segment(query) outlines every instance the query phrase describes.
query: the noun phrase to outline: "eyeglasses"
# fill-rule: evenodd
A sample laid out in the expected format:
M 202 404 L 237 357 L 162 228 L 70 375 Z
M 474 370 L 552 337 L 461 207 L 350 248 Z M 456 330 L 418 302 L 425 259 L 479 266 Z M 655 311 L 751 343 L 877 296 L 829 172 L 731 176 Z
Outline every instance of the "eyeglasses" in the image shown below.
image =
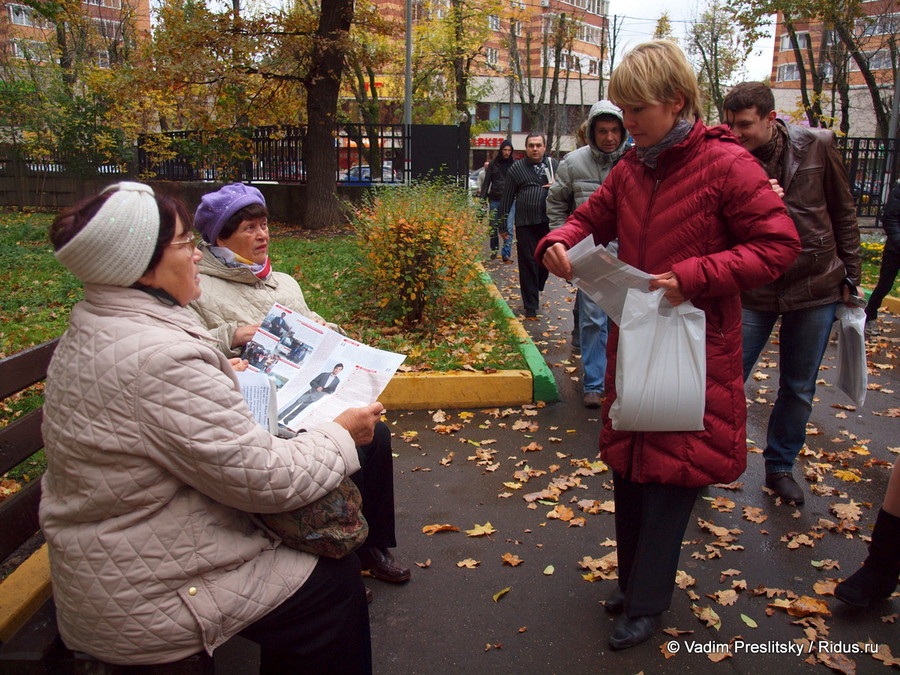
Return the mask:
M 187 248 L 192 251 L 196 248 L 198 243 L 198 239 L 196 235 L 193 235 L 188 238 L 178 241 L 173 241 L 167 246 L 174 247 L 182 247 Z

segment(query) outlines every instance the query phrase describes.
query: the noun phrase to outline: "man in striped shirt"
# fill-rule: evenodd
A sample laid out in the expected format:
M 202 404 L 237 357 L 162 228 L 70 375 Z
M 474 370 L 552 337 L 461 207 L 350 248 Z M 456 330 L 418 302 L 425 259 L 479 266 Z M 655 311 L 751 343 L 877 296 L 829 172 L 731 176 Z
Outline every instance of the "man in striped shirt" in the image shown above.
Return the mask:
M 508 171 L 500 211 L 505 216 L 515 203 L 516 242 L 521 294 L 525 319 L 537 319 L 540 293 L 548 277 L 548 271 L 535 260 L 535 251 L 537 244 L 549 231 L 549 221 L 545 207 L 548 190 L 554 179 L 558 165 L 556 160 L 545 157 L 546 148 L 544 134 L 532 132 L 526 138 L 525 147 L 526 157 L 515 162 Z

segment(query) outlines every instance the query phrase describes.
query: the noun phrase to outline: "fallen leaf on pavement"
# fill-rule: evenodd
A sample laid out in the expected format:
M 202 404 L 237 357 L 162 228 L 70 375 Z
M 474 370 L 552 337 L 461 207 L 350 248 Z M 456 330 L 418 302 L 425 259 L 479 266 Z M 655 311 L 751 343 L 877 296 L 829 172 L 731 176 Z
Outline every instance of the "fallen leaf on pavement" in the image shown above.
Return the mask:
M 422 532 L 428 535 L 433 535 L 438 532 L 451 531 L 456 532 L 460 531 L 458 527 L 448 524 L 436 524 L 432 525 L 427 525 L 422 527 Z
M 511 591 L 511 587 L 507 587 L 495 593 L 492 597 L 494 602 L 497 603 L 503 597 Z
M 470 530 L 465 531 L 468 537 L 486 536 L 494 533 L 496 530 L 491 524 L 490 522 L 486 522 L 484 525 L 480 525 L 476 524 L 474 528 Z
M 743 506 L 742 511 L 743 517 L 750 522 L 761 523 L 768 519 L 767 515 L 763 514 L 762 509 L 757 507 Z
M 456 567 L 463 568 L 473 569 L 480 565 L 480 561 L 475 560 L 471 558 L 467 558 L 456 563 Z
M 504 564 L 507 564 L 513 567 L 517 566 L 523 563 L 524 561 L 514 554 L 508 552 L 504 554 L 501 558 Z

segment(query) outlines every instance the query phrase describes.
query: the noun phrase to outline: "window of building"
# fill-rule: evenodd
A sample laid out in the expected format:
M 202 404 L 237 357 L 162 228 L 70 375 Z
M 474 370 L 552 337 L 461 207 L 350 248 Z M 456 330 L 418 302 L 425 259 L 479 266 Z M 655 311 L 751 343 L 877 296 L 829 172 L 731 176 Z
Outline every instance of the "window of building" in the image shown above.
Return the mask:
M 490 47 L 487 47 L 485 51 L 486 60 L 488 65 L 493 68 L 497 67 L 499 63 L 499 49 Z
M 83 4 L 87 4 L 118 9 L 122 8 L 121 7 L 121 0 L 82 0 Z
M 122 23 L 115 21 L 106 19 L 92 18 L 92 22 L 97 30 L 99 35 L 108 40 L 121 39 L 122 35 Z
M 777 76 L 776 81 L 779 82 L 798 81 L 800 79 L 799 74 L 799 70 L 796 63 L 788 63 L 777 66 Z
M 862 37 L 870 37 L 878 35 L 892 35 L 900 31 L 900 15 L 895 13 L 880 15 L 863 17 L 856 20 L 855 25 L 857 33 Z
M 24 59 L 39 62 L 46 62 L 50 60 L 50 50 L 46 43 L 40 41 L 18 38 L 10 40 L 11 52 L 13 58 Z
M 866 55 L 870 70 L 887 70 L 892 68 L 892 62 L 890 50 L 882 49 L 874 52 L 867 52 Z M 854 58 L 850 62 L 850 71 L 859 71 L 860 69 Z
M 805 49 L 808 47 L 810 38 L 808 32 L 797 32 L 796 35 L 798 45 L 801 49 Z M 793 47 L 790 35 L 786 34 L 781 37 L 781 42 L 780 47 L 781 51 L 792 51 Z
M 46 23 L 40 15 L 35 12 L 32 8 L 25 5 L 17 4 L 9 4 L 7 5 L 11 25 L 15 25 L 24 26 L 45 27 Z
M 488 27 L 490 30 L 499 32 L 501 28 L 501 21 L 499 16 L 493 14 L 488 16 Z
M 576 31 L 576 39 L 580 41 L 600 46 L 602 35 L 600 27 L 591 25 L 586 23 L 580 22 Z
M 583 10 L 587 13 L 605 17 L 608 13 L 609 0 L 562 0 L 562 2 Z
M 509 130 L 510 120 L 510 110 L 512 114 L 512 132 L 522 132 L 522 108 L 521 104 L 512 104 L 512 110 L 509 103 L 495 103 L 490 104 L 489 115 L 489 120 L 493 122 L 492 128 L 497 131 L 505 131 Z
M 108 50 L 102 50 L 97 53 L 96 63 L 98 67 L 104 69 L 110 68 L 110 59 Z

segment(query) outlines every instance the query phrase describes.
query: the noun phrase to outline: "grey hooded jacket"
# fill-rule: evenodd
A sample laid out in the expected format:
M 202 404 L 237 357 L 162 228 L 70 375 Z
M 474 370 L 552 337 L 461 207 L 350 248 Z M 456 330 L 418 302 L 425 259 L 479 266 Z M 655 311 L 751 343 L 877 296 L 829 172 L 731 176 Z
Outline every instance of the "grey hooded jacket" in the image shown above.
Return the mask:
M 619 108 L 610 102 L 604 100 L 596 102 L 591 108 L 588 119 L 588 144 L 566 155 L 559 167 L 555 181 L 550 187 L 546 205 L 546 209 L 551 229 L 561 226 L 572 211 L 588 199 L 593 192 L 598 188 L 621 155 L 630 147 L 623 126 L 623 141 L 613 153 L 602 152 L 595 144 L 593 130 L 594 124 L 601 115 L 612 115 L 622 121 L 622 114 Z

